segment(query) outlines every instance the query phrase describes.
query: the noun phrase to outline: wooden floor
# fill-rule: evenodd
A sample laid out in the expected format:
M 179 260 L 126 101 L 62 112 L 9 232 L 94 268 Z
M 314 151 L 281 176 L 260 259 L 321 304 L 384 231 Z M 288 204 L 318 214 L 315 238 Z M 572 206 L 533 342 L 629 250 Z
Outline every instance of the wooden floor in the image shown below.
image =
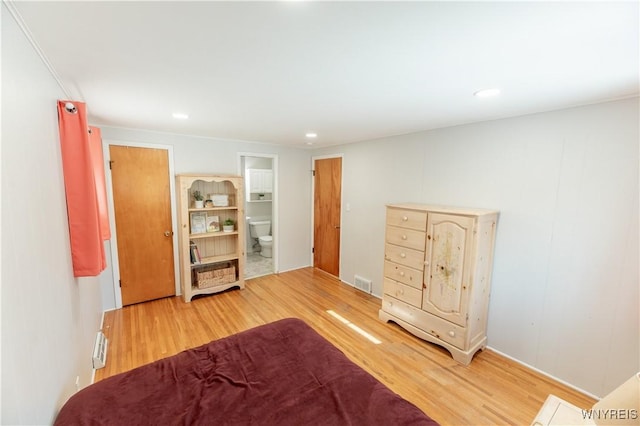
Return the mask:
M 590 408 L 594 400 L 489 350 L 479 352 L 469 366 L 465 367 L 452 360 L 448 352 L 440 347 L 423 341 L 409 334 L 394 323 L 384 323 L 377 319 L 381 301 L 311 267 L 289 272 L 247 280 L 245 290 L 236 289 L 184 303 L 180 298 L 174 297 L 131 306 L 105 313 L 104 332 L 110 343 L 106 367 L 97 371 L 95 381 L 253 327 L 287 317 L 301 318 L 341 350 L 352 360 L 404 398 L 415 404 L 436 421 L 444 425 L 496 425 L 500 424 L 529 425 L 549 393 L 554 394 L 582 408 Z M 381 341 L 381 344 L 374 344 L 329 314 L 327 310 L 333 311 Z

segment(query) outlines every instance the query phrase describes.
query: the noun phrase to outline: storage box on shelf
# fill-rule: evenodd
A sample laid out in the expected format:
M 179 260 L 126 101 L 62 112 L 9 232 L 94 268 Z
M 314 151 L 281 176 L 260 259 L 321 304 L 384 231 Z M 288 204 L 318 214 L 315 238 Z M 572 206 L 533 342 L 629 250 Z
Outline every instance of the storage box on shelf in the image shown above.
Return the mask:
M 240 176 L 185 174 L 176 176 L 180 224 L 179 247 L 182 295 L 185 302 L 190 302 L 195 295 L 216 293 L 234 287 L 244 288 L 244 235 L 243 180 Z M 192 193 L 196 191 L 205 194 L 210 194 L 208 199 L 215 201 L 202 208 L 196 208 Z M 236 224 L 232 232 L 224 232 L 221 225 L 229 218 Z
M 201 270 L 194 268 L 193 273 L 195 275 L 192 280 L 198 289 L 203 289 L 228 284 L 237 281 L 236 270 L 235 266 L 230 263 L 224 263 L 222 264 L 216 264 L 208 265 Z

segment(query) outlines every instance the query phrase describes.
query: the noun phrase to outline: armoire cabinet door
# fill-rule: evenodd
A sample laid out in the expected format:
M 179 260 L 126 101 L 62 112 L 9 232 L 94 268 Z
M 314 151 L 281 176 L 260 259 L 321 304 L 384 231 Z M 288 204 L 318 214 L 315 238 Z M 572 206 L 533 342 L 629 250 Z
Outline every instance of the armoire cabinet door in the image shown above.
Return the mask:
M 427 248 L 424 278 L 425 288 L 423 292 L 423 310 L 462 326 L 466 326 L 466 319 L 470 280 L 470 268 L 466 261 L 470 259 L 473 241 L 473 229 L 474 219 L 470 217 L 433 213 L 429 213 L 427 224 Z

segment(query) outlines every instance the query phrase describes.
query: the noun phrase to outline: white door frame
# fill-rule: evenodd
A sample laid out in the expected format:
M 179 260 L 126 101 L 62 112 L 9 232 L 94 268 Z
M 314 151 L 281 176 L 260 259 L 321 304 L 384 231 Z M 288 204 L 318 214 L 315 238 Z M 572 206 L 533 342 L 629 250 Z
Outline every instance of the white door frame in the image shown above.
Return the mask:
M 176 296 L 181 295 L 178 249 L 177 214 L 175 191 L 175 180 L 173 147 L 168 145 L 141 143 L 127 141 L 103 140 L 103 154 L 105 161 L 105 169 L 109 214 L 109 218 L 111 230 L 111 253 L 113 281 L 113 289 L 116 309 L 122 308 L 122 297 L 120 285 L 120 277 L 118 253 L 117 240 L 117 231 L 116 227 L 111 170 L 109 166 L 110 155 L 109 146 L 123 146 L 166 150 L 168 155 L 170 194 L 170 199 L 172 222 L 173 254 L 175 290 Z
M 278 209 L 279 211 L 278 190 L 279 187 L 278 182 L 279 177 L 278 168 L 278 155 L 276 154 L 257 153 L 247 152 L 237 152 L 237 165 L 238 175 L 244 176 L 244 172 L 242 164 L 243 157 L 249 157 L 268 158 L 272 160 L 273 180 L 272 207 L 272 234 L 274 243 L 272 248 L 273 270 L 274 273 L 278 273 L 279 269 L 279 251 L 278 247 L 280 243 L 279 232 L 279 220 Z M 246 180 L 245 178 L 244 190 L 245 218 L 242 219 L 246 221 Z M 245 257 L 248 251 L 245 247 Z M 247 234 L 250 232 L 247 228 Z

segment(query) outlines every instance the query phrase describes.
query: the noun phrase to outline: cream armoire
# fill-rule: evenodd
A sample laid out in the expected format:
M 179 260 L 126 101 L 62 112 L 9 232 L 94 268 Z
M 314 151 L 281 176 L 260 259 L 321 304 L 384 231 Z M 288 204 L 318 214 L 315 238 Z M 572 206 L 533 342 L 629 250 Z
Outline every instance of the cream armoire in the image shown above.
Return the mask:
M 383 297 L 379 318 L 384 321 L 393 321 L 417 337 L 442 346 L 448 350 L 456 361 L 468 365 L 476 352 L 486 346 L 486 331 L 495 235 L 498 212 L 493 210 L 435 206 L 418 204 L 396 204 L 387 205 Z

